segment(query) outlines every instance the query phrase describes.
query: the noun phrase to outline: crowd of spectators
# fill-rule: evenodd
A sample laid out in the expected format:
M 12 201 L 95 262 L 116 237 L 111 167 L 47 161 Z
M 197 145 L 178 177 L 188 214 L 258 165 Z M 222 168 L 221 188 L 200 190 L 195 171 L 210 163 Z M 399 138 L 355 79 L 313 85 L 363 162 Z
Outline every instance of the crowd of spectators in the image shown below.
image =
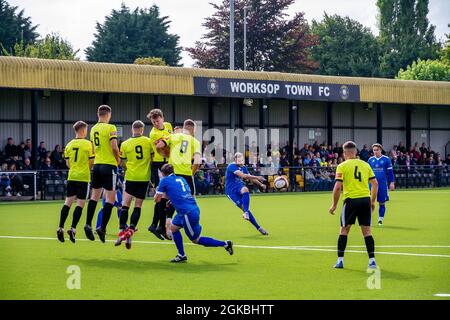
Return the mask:
M 250 169 L 254 174 L 265 175 L 280 175 L 283 169 L 290 168 L 289 173 L 297 174 L 301 172 L 310 190 L 327 190 L 332 187 L 334 181 L 335 167 L 344 161 L 342 145 L 337 142 L 333 145 L 321 144 L 317 142 L 310 144 L 305 143 L 300 149 L 295 142 L 292 147 L 287 143 L 281 147 L 273 143 L 268 145 L 263 155 L 254 142 L 245 146 L 245 157 Z M 21 195 L 29 186 L 29 181 L 24 181 L 25 176 L 17 175 L 16 171 L 29 171 L 34 168 L 32 158 L 32 143 L 30 138 L 16 146 L 12 137 L 8 138 L 5 146 L 0 152 L 1 173 L 0 188 L 0 195 Z M 382 152 L 391 158 L 394 168 L 398 172 L 411 171 L 418 166 L 423 166 L 430 169 L 450 167 L 450 154 L 444 159 L 424 143 L 420 147 L 417 142 L 412 146 L 408 148 L 400 142 L 390 150 Z M 227 151 L 219 145 L 210 154 L 203 157 L 200 169 L 195 175 L 195 184 L 198 194 L 223 193 L 224 174 L 223 163 L 233 162 L 233 153 Z M 65 149 L 60 145 L 56 145 L 52 151 L 47 150 L 45 142 L 41 141 L 38 148 L 36 161 L 38 170 L 42 171 L 41 176 L 45 179 L 52 179 L 64 177 L 64 173 L 67 169 L 63 154 Z M 358 152 L 358 157 L 366 162 L 373 154 L 370 146 L 364 145 Z M 203 141 L 204 150 L 210 141 Z M 221 157 L 220 161 L 217 160 L 217 155 Z M 220 154 L 215 154 L 218 149 Z M 292 157 L 288 156 L 292 153 Z

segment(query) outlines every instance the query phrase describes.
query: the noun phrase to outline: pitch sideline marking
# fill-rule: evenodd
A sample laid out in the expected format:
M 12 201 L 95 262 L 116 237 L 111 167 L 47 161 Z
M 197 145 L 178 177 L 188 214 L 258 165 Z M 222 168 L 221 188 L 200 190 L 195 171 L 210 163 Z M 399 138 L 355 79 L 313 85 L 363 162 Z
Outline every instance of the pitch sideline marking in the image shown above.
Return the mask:
M 450 294 L 442 293 L 437 293 L 439 294 L 435 294 L 432 296 L 441 297 L 450 297 Z
M 242 248 L 265 249 L 293 250 L 306 251 L 314 251 L 331 252 L 335 252 L 335 249 L 327 249 L 323 247 L 299 246 L 262 246 L 240 245 L 234 245 L 234 247 Z M 394 255 L 411 256 L 433 257 L 437 257 L 450 258 L 450 255 L 438 254 L 428 254 L 393 252 L 389 252 L 377 251 L 376 254 Z M 0 236 L 0 239 L 18 239 L 41 240 L 56 240 L 56 238 L 44 237 L 38 237 L 16 236 Z M 135 240 L 134 243 L 149 244 L 155 244 L 172 245 L 172 242 L 159 242 L 145 241 Z M 346 250 L 346 252 L 357 253 L 367 253 L 366 251 L 358 250 Z M 77 239 L 77 241 L 90 241 L 87 239 Z M 116 242 L 113 240 L 105 240 L 108 242 Z M 450 246 L 436 246 L 439 247 L 450 247 Z M 359 246 L 348 246 L 351 247 L 361 247 Z M 189 245 L 195 245 L 190 243 L 186 243 Z M 390 246 L 393 248 L 396 246 Z M 433 246 L 427 246 L 430 247 L 435 247 Z

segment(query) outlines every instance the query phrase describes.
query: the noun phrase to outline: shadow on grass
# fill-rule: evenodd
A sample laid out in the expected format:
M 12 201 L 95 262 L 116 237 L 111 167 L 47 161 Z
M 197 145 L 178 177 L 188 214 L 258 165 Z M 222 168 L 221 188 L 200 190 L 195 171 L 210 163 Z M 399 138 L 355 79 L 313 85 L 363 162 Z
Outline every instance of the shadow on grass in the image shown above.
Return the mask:
M 377 227 L 375 228 L 382 229 L 387 229 L 398 230 L 415 231 L 421 230 L 420 228 L 410 227 L 400 226 L 388 225 L 384 225 L 381 227 Z
M 170 263 L 169 260 L 155 261 L 128 259 L 111 259 L 89 258 L 63 258 L 72 264 L 76 264 L 80 266 L 92 267 L 104 269 L 116 269 L 125 271 L 140 272 L 159 270 L 165 270 L 170 271 L 175 270 L 188 273 L 222 272 L 231 270 L 230 266 L 235 266 L 239 264 L 237 262 L 221 263 L 215 263 L 203 260 L 189 261 L 186 263 Z

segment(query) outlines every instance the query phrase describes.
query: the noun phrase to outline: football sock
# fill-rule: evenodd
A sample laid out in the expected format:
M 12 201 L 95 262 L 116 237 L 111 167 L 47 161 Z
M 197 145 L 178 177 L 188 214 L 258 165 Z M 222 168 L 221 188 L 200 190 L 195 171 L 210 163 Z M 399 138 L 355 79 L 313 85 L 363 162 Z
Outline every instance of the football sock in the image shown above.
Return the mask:
M 114 206 L 110 203 L 106 203 L 103 208 L 103 214 L 101 227 L 103 231 L 106 231 L 106 228 L 111 216 L 112 210 Z
M 375 258 L 370 258 L 369 260 L 369 264 L 373 263 L 374 261 L 375 263 Z
M 135 230 L 137 225 L 140 218 L 141 212 L 141 208 L 135 207 L 131 216 L 130 224 L 130 228 L 134 230 Z
M 59 226 L 61 228 L 63 228 L 66 220 L 67 218 L 69 213 L 70 207 L 66 205 L 64 205 L 61 210 Z
M 127 227 L 126 226 L 128 219 L 128 213 L 129 207 L 123 206 L 121 212 L 119 220 L 120 224 L 120 229 L 123 230 Z
M 246 192 L 242 194 L 241 202 L 242 200 L 243 210 L 244 212 L 248 212 L 249 210 L 250 200 L 250 196 L 248 192 Z
M 385 205 L 379 205 L 379 220 L 383 220 L 383 219 L 385 215 L 386 208 Z
M 248 217 L 249 215 L 249 220 L 256 229 L 259 230 L 260 228 L 260 227 L 256 220 L 250 211 L 247 211 Z
M 370 235 L 371 236 L 367 236 L 363 239 L 365 239 L 365 242 L 369 258 L 374 258 L 375 246 L 373 237 Z
M 74 210 L 72 224 L 72 228 L 76 229 L 78 223 L 81 217 L 83 208 L 79 206 L 76 206 Z
M 97 217 L 96 228 L 97 230 L 100 226 L 101 228 L 101 224 L 103 215 L 103 208 L 101 208 L 98 213 Z
M 338 261 L 337 262 L 339 263 L 344 261 L 344 257 L 338 257 Z
M 206 237 L 200 237 L 197 243 L 206 247 L 223 247 L 227 244 L 223 241 L 220 241 L 212 238 Z
M 161 228 L 165 228 L 166 214 L 166 207 L 168 200 L 163 198 L 162 198 L 160 202 L 160 205 L 158 210 L 159 226 Z
M 346 248 L 347 242 L 347 235 L 339 235 L 338 242 L 337 251 L 338 257 L 344 257 L 344 253 Z
M 159 209 L 160 203 L 155 203 L 154 208 L 154 213 L 152 223 L 151 225 L 156 227 L 158 223 L 159 219 Z
M 175 242 L 178 252 L 179 255 L 184 257 L 185 255 L 183 244 L 183 239 L 180 231 L 178 230 L 172 234 L 174 242 Z
M 91 226 L 93 217 L 94 217 L 95 212 L 97 204 L 97 201 L 91 199 L 88 203 L 87 213 L 86 222 L 87 225 Z

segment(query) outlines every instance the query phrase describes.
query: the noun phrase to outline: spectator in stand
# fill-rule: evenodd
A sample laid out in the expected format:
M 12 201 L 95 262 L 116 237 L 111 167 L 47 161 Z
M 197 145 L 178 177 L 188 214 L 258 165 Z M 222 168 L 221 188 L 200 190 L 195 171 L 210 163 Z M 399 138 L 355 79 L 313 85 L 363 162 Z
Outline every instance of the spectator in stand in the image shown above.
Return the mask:
M 418 162 L 418 165 L 426 165 L 427 163 L 427 153 L 425 152 L 424 154 L 423 152 Z
M 32 144 L 31 139 L 27 139 L 26 142 L 26 144 L 24 150 L 24 158 L 31 158 L 32 156 L 31 151 L 32 153 Z
M 448 166 L 450 166 L 450 154 L 448 154 L 446 160 L 445 159 L 445 164 Z
M 363 148 L 360 152 L 359 155 L 360 159 L 366 162 L 367 162 L 370 157 L 370 152 L 369 152 L 367 144 L 364 144 Z
M 41 159 L 45 159 L 47 156 L 47 151 L 45 147 L 45 142 L 41 141 L 39 146 L 38 149 L 38 157 Z
M 13 138 L 9 137 L 7 140 L 7 143 L 4 149 L 4 151 L 6 158 L 13 158 L 14 156 L 18 156 L 18 150 L 16 145 L 14 145 L 14 143 Z
M 334 157 L 335 159 L 335 152 L 334 154 L 332 145 L 328 145 L 327 151 L 326 153 L 326 157 L 327 161 L 332 160 Z
M 303 147 L 300 151 L 300 156 L 304 159 L 309 152 L 309 145 L 305 143 Z
M 419 150 L 421 154 L 428 154 L 429 150 L 427 148 L 425 143 L 422 143 L 422 144 Z
M 9 174 L 7 173 L 8 169 L 8 164 L 5 162 L 3 162 L 0 169 L 0 191 L 2 195 L 11 196 L 12 196 L 11 191 L 11 185 L 10 187 L 11 182 Z
M 335 146 L 333 150 L 333 152 L 338 154 L 340 157 L 343 153 L 343 150 L 341 145 L 340 145 L 338 141 L 337 143 L 336 141 Z
M 56 176 L 55 169 L 51 164 L 51 160 L 48 156 L 47 158 L 45 158 L 41 167 L 40 166 L 40 170 L 44 171 L 43 176 L 47 179 L 51 179 L 55 177 Z
M 51 152 L 50 157 L 52 165 L 56 168 L 54 169 L 63 169 L 64 167 L 65 160 L 63 158 L 62 153 L 62 149 L 60 145 L 56 145 L 53 151 Z
M 32 169 L 30 158 L 25 158 L 23 161 L 23 163 L 21 167 L 20 166 L 20 170 L 27 171 L 33 170 Z
M 339 156 L 337 160 L 337 165 L 338 165 L 344 161 L 343 158 L 344 157 Z
M 280 167 L 287 167 L 289 166 L 289 162 L 287 156 L 287 154 L 285 153 L 281 153 L 280 158 Z
M 319 183 L 319 181 L 317 180 L 313 170 L 311 168 L 307 168 L 305 171 L 305 179 L 306 185 L 310 185 L 310 191 L 316 191 L 318 187 Z
M 17 168 L 15 163 L 11 163 L 9 167 L 9 171 L 12 172 L 9 175 L 11 182 L 11 186 L 12 194 L 19 197 L 23 195 L 22 194 L 24 189 L 23 177 L 19 174 L 17 174 Z
M 394 145 L 389 154 L 389 156 L 392 160 L 395 156 L 395 159 L 398 155 L 398 152 L 397 145 Z
M 400 151 L 398 156 L 397 159 L 397 163 L 399 166 L 403 166 L 406 165 L 406 158 L 403 152 Z
M 405 145 L 404 147 L 403 142 L 400 141 L 399 143 L 398 150 L 399 152 L 406 153 L 406 150 L 407 152 Z
M 310 154 L 309 152 L 306 156 L 306 157 L 303 161 L 304 166 L 311 166 L 311 163 L 312 159 Z
M 21 142 L 20 145 L 17 146 L 17 150 L 19 159 L 22 161 L 25 159 L 25 146 L 26 146 L 24 142 Z

